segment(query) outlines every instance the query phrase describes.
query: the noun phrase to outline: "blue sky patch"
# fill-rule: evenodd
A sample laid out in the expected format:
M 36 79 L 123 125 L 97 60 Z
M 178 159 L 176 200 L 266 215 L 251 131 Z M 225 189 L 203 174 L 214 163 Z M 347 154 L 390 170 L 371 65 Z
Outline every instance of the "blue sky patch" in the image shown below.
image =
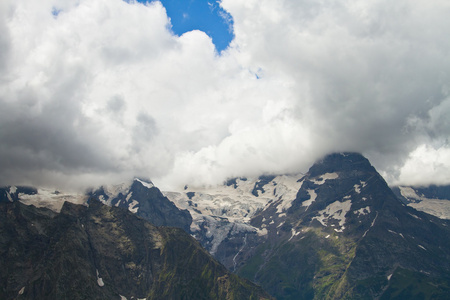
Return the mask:
M 166 9 L 167 13 L 171 20 L 173 32 L 179 36 L 186 32 L 193 30 L 201 30 L 210 36 L 216 48 L 219 53 L 223 50 L 227 48 L 234 36 L 233 31 L 233 20 L 230 14 L 221 8 L 217 0 L 189 0 L 185 1 L 169 0 L 160 0 L 160 1 Z M 150 2 L 145 0 L 139 0 L 137 1 L 143 3 Z

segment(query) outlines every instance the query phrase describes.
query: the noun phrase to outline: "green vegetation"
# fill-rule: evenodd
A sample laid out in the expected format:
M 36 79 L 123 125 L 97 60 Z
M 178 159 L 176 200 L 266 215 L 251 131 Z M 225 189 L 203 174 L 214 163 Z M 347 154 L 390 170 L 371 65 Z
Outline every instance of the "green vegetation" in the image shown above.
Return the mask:
M 419 300 L 434 299 L 447 299 L 450 294 L 450 288 L 449 281 L 434 278 L 418 272 L 414 272 L 409 270 L 398 268 L 394 273 L 389 283 L 389 286 L 380 299 L 382 300 L 391 299 L 415 299 Z
M 156 227 L 123 209 L 105 206 L 98 202 L 92 200 L 88 208 L 83 206 L 66 203 L 59 215 L 47 215 L 41 210 L 23 205 L 19 202 L 0 204 L 0 227 L 3 233 L 0 250 L 3 254 L 0 260 L 2 270 L 0 294 L 0 299 L 15 299 L 21 290 L 20 299 L 118 299 L 120 294 L 128 298 L 167 299 L 221 299 L 225 300 L 242 299 L 270 299 L 269 295 L 256 285 L 229 272 L 209 255 L 193 238 L 181 229 L 166 227 Z M 39 225 L 40 230 L 34 229 L 34 224 Z
M 347 292 L 348 285 L 345 273 L 355 254 L 356 243 L 352 240 L 341 235 L 337 239 L 335 234 L 329 234 L 317 229 L 309 228 L 299 239 L 292 241 L 282 240 L 275 244 L 268 242 L 259 245 L 254 254 L 237 273 L 262 285 L 265 289 L 279 300 L 298 299 L 338 299 Z
M 269 247 L 269 243 L 264 243 L 257 247 L 256 253 L 249 259 L 243 267 L 239 270 L 238 274 L 243 277 L 251 280 L 255 280 L 254 279 L 257 273 L 263 264 L 264 263 L 264 259 L 262 256 L 264 251 L 266 251 Z

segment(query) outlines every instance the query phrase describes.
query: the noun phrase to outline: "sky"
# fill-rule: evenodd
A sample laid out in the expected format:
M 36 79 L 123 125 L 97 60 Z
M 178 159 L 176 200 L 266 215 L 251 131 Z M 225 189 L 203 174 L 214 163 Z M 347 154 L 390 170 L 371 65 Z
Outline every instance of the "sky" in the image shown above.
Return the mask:
M 200 30 L 204 32 L 210 37 L 218 52 L 220 52 L 227 48 L 233 38 L 233 24 L 231 15 L 219 5 L 221 4 L 214 0 L 186 0 L 182 1 L 176 0 L 164 0 L 159 2 L 161 2 L 166 10 L 167 15 L 170 19 L 171 29 L 173 33 L 179 36 L 187 32 L 194 30 Z M 144 0 L 140 0 L 136 2 L 147 4 L 150 1 Z
M 450 183 L 450 17 L 450 2 L 442 0 L 366 0 L 316 1 L 260 0 L 184 1 L 182 7 L 174 1 L 141 2 L 117 0 L 2 0 L 0 4 L 0 185 L 22 184 L 72 189 L 124 181 L 134 176 L 149 178 L 162 189 L 176 189 L 185 185 L 207 185 L 220 183 L 231 177 L 306 172 L 317 159 L 331 152 L 356 151 L 365 155 L 390 184 L 418 185 Z

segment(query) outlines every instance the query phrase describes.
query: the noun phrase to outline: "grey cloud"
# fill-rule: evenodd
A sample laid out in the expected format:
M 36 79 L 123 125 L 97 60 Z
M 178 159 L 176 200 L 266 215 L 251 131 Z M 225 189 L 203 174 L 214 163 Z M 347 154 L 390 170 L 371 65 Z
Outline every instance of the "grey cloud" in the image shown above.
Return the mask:
M 3 101 L 0 122 L 0 131 L 1 149 L 0 170 L 15 170 L 14 174 L 2 171 L 0 180 L 5 181 L 19 180 L 25 173 L 31 170 L 49 170 L 72 173 L 89 172 L 96 170 L 109 170 L 113 168 L 102 151 L 101 144 L 96 142 L 92 134 L 90 125 L 80 116 L 77 107 L 70 101 L 65 103 L 49 102 L 39 109 L 35 107 L 13 107 Z
M 138 114 L 136 121 L 137 121 L 132 131 L 132 150 L 134 153 L 138 153 L 150 143 L 153 141 L 155 136 L 158 132 L 157 126 L 155 120 L 151 116 L 143 112 Z
M 296 81 L 295 90 L 300 121 L 305 119 L 301 112 L 306 109 L 313 114 L 307 125 L 327 141 L 316 141 L 329 151 L 336 149 L 360 151 L 364 153 L 379 153 L 395 159 L 391 160 L 380 160 L 376 163 L 384 169 L 390 164 L 401 164 L 416 147 L 427 138 L 432 138 L 429 132 L 414 130 L 410 127 L 410 120 L 414 118 L 432 126 L 436 138 L 444 138 L 435 131 L 441 126 L 430 125 L 430 115 L 440 115 L 445 108 L 442 104 L 448 96 L 445 87 L 449 77 L 450 62 L 448 58 L 449 41 L 443 38 L 449 24 L 442 7 L 420 1 L 394 3 L 388 6 L 383 1 L 370 1 L 362 3 L 325 1 L 315 7 L 302 3 L 288 4 L 282 1 L 290 10 L 278 10 L 273 13 L 281 15 L 276 23 L 270 23 L 273 18 L 256 22 L 252 17 L 260 16 L 256 13 L 245 20 L 236 20 L 237 26 L 243 26 L 242 31 L 248 31 L 244 24 L 259 24 L 256 28 L 257 33 L 252 36 L 254 43 L 248 43 L 250 53 L 257 53 L 251 62 L 269 69 L 278 69 L 294 77 Z M 266 30 L 264 21 L 270 24 L 273 35 L 257 34 Z M 258 52 L 253 46 L 264 49 Z M 300 19 L 296 25 L 294 18 Z M 308 88 L 305 96 L 305 84 Z
M 110 112 L 117 113 L 118 113 L 123 110 L 126 106 L 126 104 L 123 96 L 117 95 L 115 95 L 109 100 L 107 104 L 107 108 Z
M 79 185 L 91 183 L 95 177 L 118 179 L 138 174 L 166 184 L 217 183 L 231 176 L 304 171 L 321 155 L 334 151 L 361 151 L 395 182 L 397 177 L 407 181 L 423 162 L 434 155 L 439 175 L 446 171 L 445 158 L 449 149 L 450 81 L 450 41 L 447 37 L 450 24 L 447 6 L 423 0 L 389 3 L 385 1 L 257 1 L 223 0 L 220 5 L 233 16 L 235 38 L 231 46 L 219 56 L 205 33 L 195 31 L 176 37 L 170 33 L 167 15 L 158 1 L 148 5 L 118 1 L 80 1 L 77 5 L 67 4 L 56 19 L 51 14 L 51 0 L 39 6 L 31 0 L 8 0 L 8 6 L 23 5 L 22 9 L 0 23 L 0 49 L 9 49 L 8 56 L 8 71 L 0 64 L 0 182 L 10 182 L 25 178 L 30 182 L 78 181 Z

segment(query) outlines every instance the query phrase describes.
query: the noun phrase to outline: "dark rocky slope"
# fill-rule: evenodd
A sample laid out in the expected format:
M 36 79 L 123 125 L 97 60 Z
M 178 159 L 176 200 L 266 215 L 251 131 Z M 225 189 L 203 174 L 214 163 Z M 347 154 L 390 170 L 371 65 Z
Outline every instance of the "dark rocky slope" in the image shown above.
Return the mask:
M 91 197 L 100 200 L 106 204 L 123 208 L 128 209 L 157 226 L 170 226 L 182 228 L 187 232 L 190 232 L 190 226 L 192 222 L 192 218 L 190 214 L 187 210 L 181 210 L 176 207 L 175 204 L 165 197 L 158 188 L 153 185 L 150 180 L 148 182 L 138 179 L 134 179 L 130 187 L 123 191 L 115 195 L 108 195 L 102 187 L 90 193 Z
M 59 215 L 47 209 L 41 209 L 18 202 L 0 204 L 0 266 L 1 270 L 0 287 L 0 299 L 124 299 L 140 298 L 155 299 L 268 299 L 269 297 L 261 288 L 228 272 L 222 265 L 218 263 L 192 238 L 181 229 L 166 227 L 157 227 L 123 209 L 106 206 L 93 199 L 88 207 L 65 202 Z
M 258 240 L 248 241 L 239 258 L 237 273 L 257 282 L 277 299 L 450 299 L 450 223 L 406 206 L 396 197 L 383 179 L 364 157 L 355 153 L 342 153 L 327 156 L 310 168 L 297 195 L 290 208 L 282 213 L 277 208 L 280 203 L 275 201 L 251 221 L 253 225 L 268 232 Z

